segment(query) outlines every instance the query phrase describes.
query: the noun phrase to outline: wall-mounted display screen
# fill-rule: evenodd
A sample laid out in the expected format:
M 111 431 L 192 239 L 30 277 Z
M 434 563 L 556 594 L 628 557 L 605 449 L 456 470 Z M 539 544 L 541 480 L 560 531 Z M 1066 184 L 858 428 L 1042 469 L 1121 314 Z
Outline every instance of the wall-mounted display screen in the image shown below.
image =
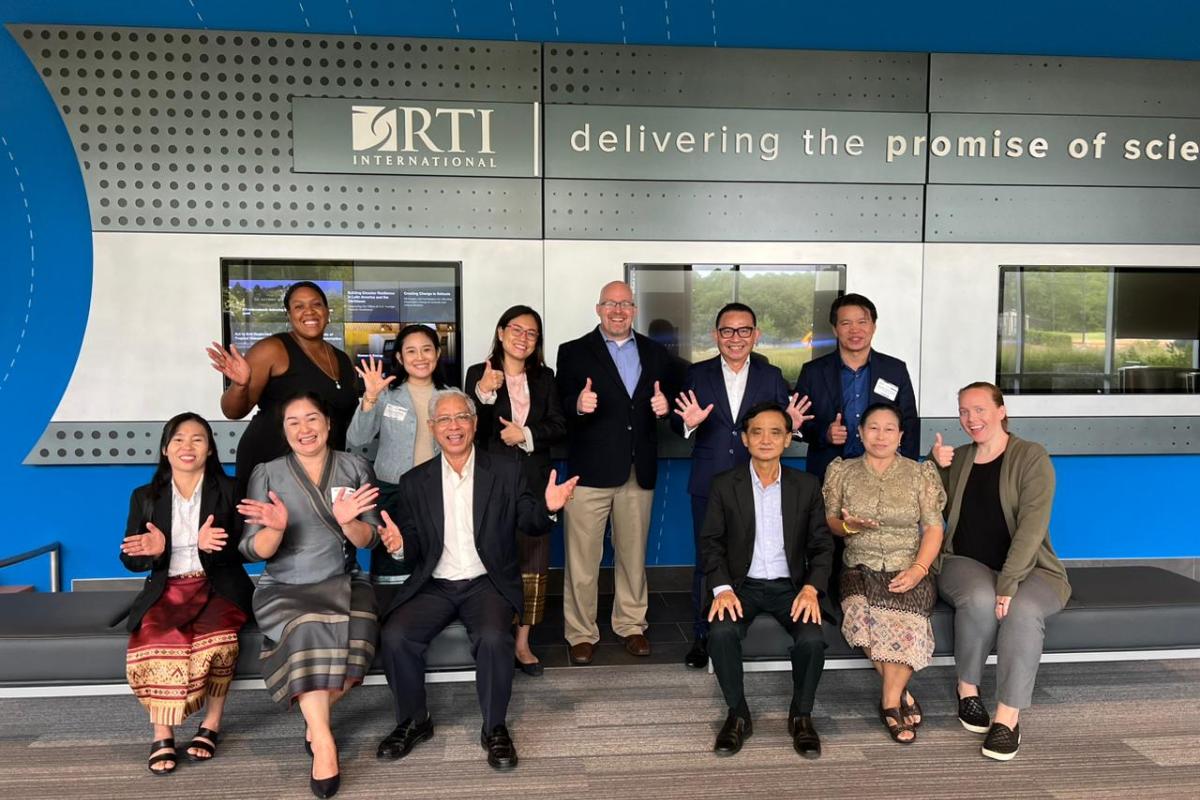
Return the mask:
M 234 344 L 244 353 L 260 339 L 290 329 L 282 298 L 290 284 L 304 279 L 318 284 L 328 297 L 330 317 L 324 340 L 348 353 L 355 362 L 368 355 L 385 356 L 390 370 L 396 333 L 407 324 L 423 324 L 437 331 L 442 344 L 442 368 L 444 377 L 453 385 L 461 382 L 460 344 L 461 330 L 461 264 L 457 262 L 430 262 L 246 259 L 228 258 L 221 261 L 223 327 L 226 345 Z
M 845 265 L 627 264 L 626 271 L 638 307 L 636 320 L 638 331 L 665 344 L 673 355 L 692 363 L 718 354 L 712 335 L 717 312 L 728 302 L 742 302 L 754 310 L 762 336 L 755 350 L 781 369 L 787 381 L 794 382 L 803 363 L 833 350 L 835 343 L 828 321 L 829 307 L 845 289 Z
M 1200 382 L 1200 268 L 1171 268 L 1112 266 L 1002 266 L 1000 270 L 1000 303 L 997 333 L 997 384 L 1007 393 L 1100 394 L 1131 393 L 1196 393 Z

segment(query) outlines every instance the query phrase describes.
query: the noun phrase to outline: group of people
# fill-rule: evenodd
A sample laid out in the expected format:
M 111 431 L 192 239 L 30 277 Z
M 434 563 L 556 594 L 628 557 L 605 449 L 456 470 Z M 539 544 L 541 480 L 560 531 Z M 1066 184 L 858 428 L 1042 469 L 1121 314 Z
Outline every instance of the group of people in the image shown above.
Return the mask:
M 635 296 L 623 281 L 603 286 L 596 308 L 598 327 L 558 349 L 557 372 L 544 364 L 542 318 L 529 306 L 514 306 L 500 316 L 487 360 L 468 369 L 464 391 L 449 386 L 439 370 L 441 342 L 433 329 L 413 324 L 397 333 L 394 366 L 369 357 L 359 365 L 323 339 L 330 308 L 319 285 L 299 281 L 284 296 L 290 330 L 259 341 L 246 353 L 214 343 L 207 354 L 229 383 L 220 406 L 229 419 L 257 412 L 239 443 L 235 479 L 222 472 L 210 424 L 194 413 L 167 422 L 153 480 L 134 491 L 121 558 L 131 570 L 151 572 L 129 615 L 128 679 L 155 726 L 148 769 L 168 775 L 182 758 L 203 761 L 217 754 L 224 701 L 238 658 L 237 632 L 252 614 L 263 634 L 262 675 L 275 701 L 302 710 L 313 795 L 332 797 L 341 779 L 330 709 L 367 674 L 378 648 L 395 704 L 396 727 L 378 745 L 379 758 L 399 759 L 434 734 L 424 691 L 425 649 L 450 622 L 461 619 L 470 639 L 483 722 L 479 739 L 491 766 L 508 770 L 519 760 L 506 720 L 514 673 L 542 674 L 529 637 L 545 609 L 550 530 L 565 507 L 564 628 L 572 664 L 590 664 L 598 641 L 598 578 L 606 530 L 611 529 L 615 590 L 611 626 L 631 655 L 648 656 L 645 555 L 657 468 L 658 420 L 665 419 L 694 446 L 689 488 L 697 553 L 693 595 L 695 639 L 685 663 L 701 669 L 711 660 L 730 711 L 714 743 L 717 753 L 734 754 L 753 730 L 743 686 L 740 643 L 755 615 L 768 612 L 791 632 L 794 691 L 787 725 L 798 753 L 818 756 L 821 744 L 810 714 L 825 658 L 822 620 L 841 618 L 845 640 L 863 650 L 881 676 L 880 718 L 895 742 L 914 742 L 923 711 L 907 684 L 934 652 L 929 616 L 939 593 L 956 608 L 959 718 L 967 729 L 984 734 L 983 754 L 1004 760 L 1015 755 L 1020 737 L 1017 716 L 1030 703 L 1045 617 L 1063 608 L 1070 590 L 1047 533 L 1055 476 L 1044 448 L 1008 433 L 1003 397 L 992 384 L 971 384 L 959 393 L 961 425 L 972 442 L 954 450 L 939 439 L 921 464 L 915 400 L 905 363 L 872 350 L 877 310 L 865 296 L 843 295 L 829 312 L 838 349 L 805 365 L 793 392 L 779 370 L 753 351 L 760 334 L 752 308 L 731 302 L 716 315 L 712 336 L 720 354 L 682 370 L 664 345 L 634 331 Z M 993 722 L 978 694 L 982 668 L 994 642 L 999 651 L 998 704 Z M 780 460 L 793 437 L 808 442 L 807 473 L 785 467 Z M 172 729 L 203 707 L 204 721 L 180 753 Z M 565 444 L 569 478 L 560 483 L 549 453 Z M 373 464 L 344 450 L 378 441 Z M 266 562 L 256 588 L 245 574 L 246 562 Z M 369 575 L 359 569 L 358 549 L 370 549 Z

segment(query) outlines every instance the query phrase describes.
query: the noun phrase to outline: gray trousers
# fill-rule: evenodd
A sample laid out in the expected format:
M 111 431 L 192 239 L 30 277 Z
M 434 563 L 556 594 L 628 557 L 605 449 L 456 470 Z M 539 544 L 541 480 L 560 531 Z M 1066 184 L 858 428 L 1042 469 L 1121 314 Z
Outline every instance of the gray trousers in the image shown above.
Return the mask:
M 997 654 L 997 701 L 1019 710 L 1032 705 L 1032 693 L 1043 648 L 1045 619 L 1061 610 L 1063 605 L 1051 583 L 1035 572 L 1021 582 L 1004 619 L 998 621 L 995 614 L 997 572 L 970 557 L 946 555 L 938 579 L 938 588 L 943 599 L 955 608 L 955 659 L 958 678 L 965 683 L 979 685 L 987 657 L 995 646 Z

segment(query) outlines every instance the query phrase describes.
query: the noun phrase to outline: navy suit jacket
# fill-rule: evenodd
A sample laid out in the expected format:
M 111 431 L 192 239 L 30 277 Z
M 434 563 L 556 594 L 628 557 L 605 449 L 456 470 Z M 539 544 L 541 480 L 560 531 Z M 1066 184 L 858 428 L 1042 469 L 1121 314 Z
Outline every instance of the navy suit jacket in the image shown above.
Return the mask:
M 721 364 L 721 356 L 692 364 L 688 369 L 682 392 L 694 391 L 701 408 L 713 403 L 714 409 L 691 435 L 694 444 L 688 492 L 695 497 L 708 497 L 710 484 L 716 474 L 749 462 L 749 454 L 740 436 L 745 413 L 756 404 L 768 401 L 786 406 L 789 398 L 788 386 L 779 368 L 772 365 L 764 358 L 752 356 L 744 368 L 750 370 L 740 409 L 730 409 Z M 672 411 L 671 422 L 673 429 L 683 436 L 683 419 Z
M 842 363 L 838 352 L 834 352 L 813 360 L 802 367 L 795 389 L 802 396 L 807 395 L 812 402 L 809 412 L 815 418 L 802 425 L 803 438 L 808 446 L 805 470 L 822 480 L 828 465 L 835 458 L 843 455 L 843 447 L 830 444 L 826 437 L 828 427 L 843 409 L 841 374 Z M 899 450 L 902 455 L 915 460 L 920 456 L 920 421 L 917 411 L 914 392 L 907 368 L 903 361 L 872 350 L 870 356 L 870 393 L 868 405 L 880 402 L 891 402 L 899 408 L 902 419 L 902 437 Z M 894 400 L 876 392 L 880 378 L 898 387 L 898 392 Z

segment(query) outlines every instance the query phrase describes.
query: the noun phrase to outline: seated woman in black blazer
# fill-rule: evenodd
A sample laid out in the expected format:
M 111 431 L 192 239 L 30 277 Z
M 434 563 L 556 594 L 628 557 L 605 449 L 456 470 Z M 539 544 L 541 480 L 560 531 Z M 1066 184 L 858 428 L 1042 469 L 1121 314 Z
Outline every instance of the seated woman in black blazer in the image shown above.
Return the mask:
M 253 589 L 236 546 L 242 526 L 235 509 L 234 482 L 222 471 L 211 426 L 198 415 L 187 411 L 169 420 L 162 433 L 159 464 L 151 482 L 133 491 L 120 560 L 133 572 L 151 571 L 142 591 L 130 609 L 127 626 L 131 633 L 127 654 L 127 677 L 134 694 L 148 710 L 155 731 L 148 767 L 156 776 L 174 772 L 179 755 L 175 748 L 172 728 L 209 702 L 204 720 L 187 748 L 187 758 L 197 762 L 214 756 L 224 704 L 238 658 L 238 632 L 248 618 Z
M 551 469 L 550 449 L 565 439 L 566 429 L 553 371 L 544 364 L 542 342 L 542 320 L 537 311 L 524 304 L 507 309 L 499 319 L 488 360 L 468 368 L 465 386 L 479 401 L 475 442 L 488 452 L 519 461 L 528 486 L 538 487 L 546 485 Z M 519 531 L 518 547 L 524 590 L 524 612 L 518 626 L 515 646 L 516 668 L 533 677 L 543 674 L 543 667 L 529 646 L 530 628 L 543 619 L 548 576 L 550 536 L 531 536 Z

